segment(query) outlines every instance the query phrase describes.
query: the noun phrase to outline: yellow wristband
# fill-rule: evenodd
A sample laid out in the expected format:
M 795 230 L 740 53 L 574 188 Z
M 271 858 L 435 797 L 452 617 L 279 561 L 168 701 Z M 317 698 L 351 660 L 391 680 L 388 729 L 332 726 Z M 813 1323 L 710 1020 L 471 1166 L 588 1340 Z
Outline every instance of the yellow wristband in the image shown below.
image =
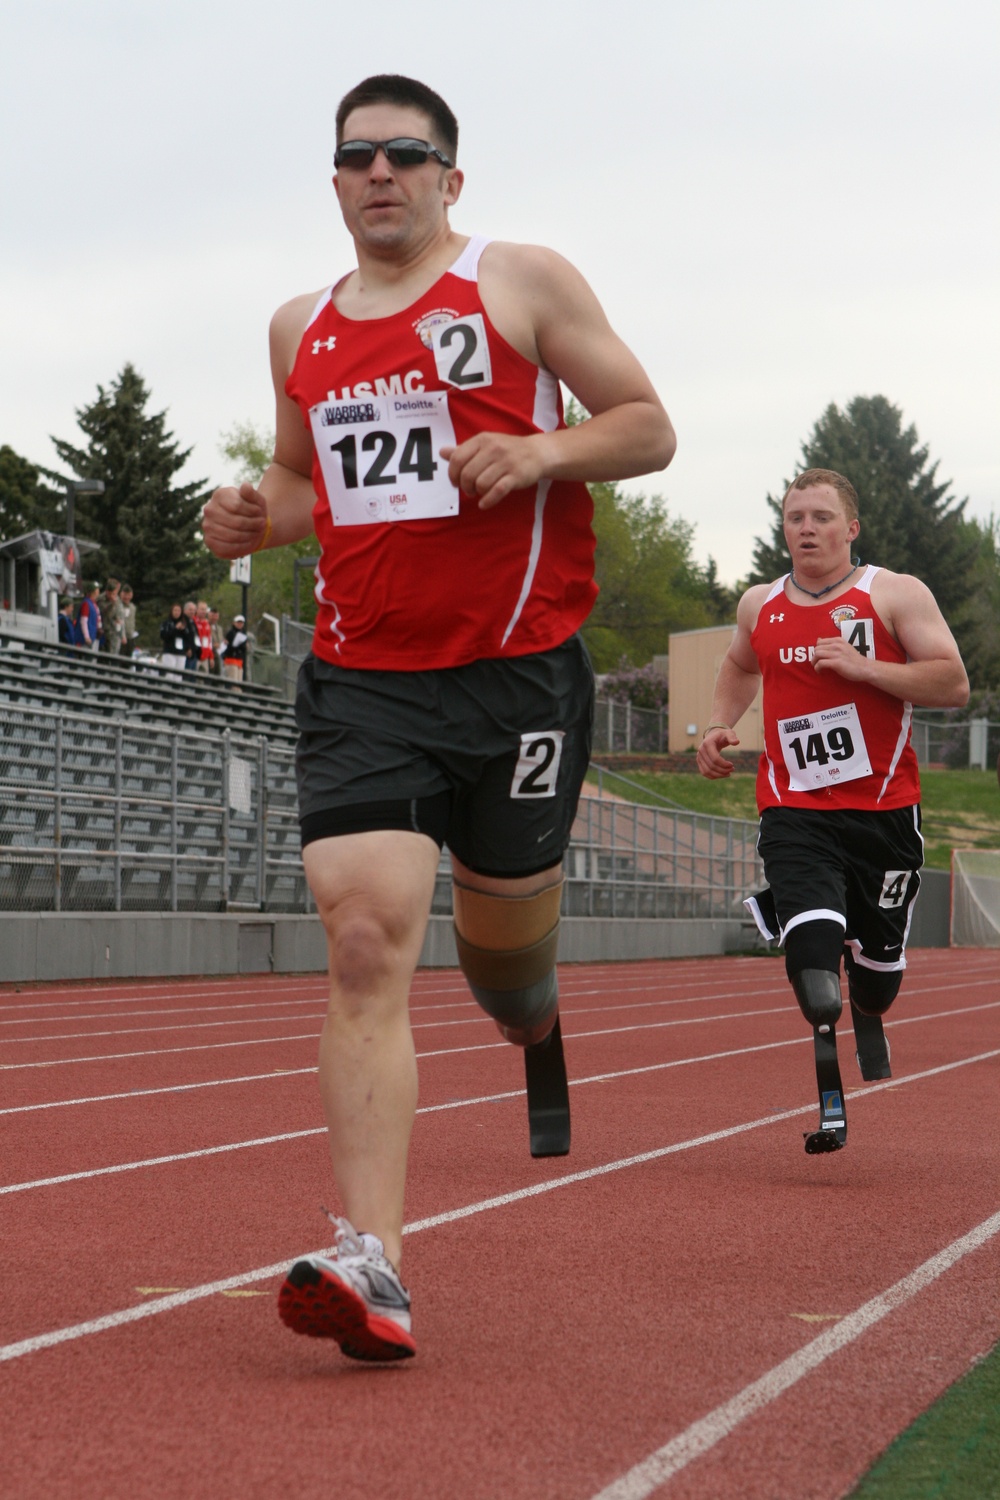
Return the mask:
M 722 728 L 726 730 L 730 733 L 734 732 L 730 725 L 720 722 L 716 722 L 710 723 L 703 732 L 702 741 L 713 728 Z
M 260 540 L 250 552 L 254 553 L 258 552 L 266 547 L 271 537 L 273 528 L 271 517 L 267 513 L 265 528 Z

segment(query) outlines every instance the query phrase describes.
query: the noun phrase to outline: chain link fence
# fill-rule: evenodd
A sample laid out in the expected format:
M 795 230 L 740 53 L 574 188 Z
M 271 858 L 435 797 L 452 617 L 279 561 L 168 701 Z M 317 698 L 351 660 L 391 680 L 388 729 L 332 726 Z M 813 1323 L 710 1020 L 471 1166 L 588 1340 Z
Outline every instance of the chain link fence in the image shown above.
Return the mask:
M 293 751 L 262 738 L 180 732 L 0 703 L 0 911 L 233 911 L 307 912 L 313 908 L 301 864 Z M 565 862 L 564 913 L 576 916 L 685 917 L 742 917 L 741 898 L 761 882 L 754 823 L 633 804 L 611 796 L 581 797 Z M 450 861 L 443 852 L 432 908 L 437 915 L 451 912 Z
M 919 764 L 924 767 L 940 766 L 949 769 L 973 768 L 987 770 L 995 766 L 1000 756 L 1000 724 L 981 717 L 956 722 L 945 711 L 917 710 L 912 725 L 912 741 Z

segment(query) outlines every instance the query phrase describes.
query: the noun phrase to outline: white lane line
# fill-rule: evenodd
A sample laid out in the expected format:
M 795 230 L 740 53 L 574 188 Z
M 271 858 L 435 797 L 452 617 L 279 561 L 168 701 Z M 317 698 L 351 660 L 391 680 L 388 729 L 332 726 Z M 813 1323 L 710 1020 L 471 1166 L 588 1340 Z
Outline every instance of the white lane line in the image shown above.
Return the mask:
M 720 975 L 700 976 L 706 964 L 731 965 L 740 970 L 762 971 L 768 966 L 769 958 L 707 958 L 697 959 L 622 960 L 604 964 L 559 964 L 566 997 L 604 992 L 603 975 L 626 972 L 632 977 L 641 977 L 648 968 L 653 970 L 648 983 L 628 987 L 624 992 L 661 989 L 685 978 L 691 968 L 697 971 L 690 983 L 719 985 Z M 45 992 L 24 991 L 25 1000 L 0 1005 L 0 1012 L 39 1009 L 72 1003 L 76 1006 L 138 1003 L 145 997 L 174 999 L 219 998 L 229 994 L 244 998 L 249 986 L 244 982 L 228 987 L 223 981 L 204 989 L 184 989 L 182 980 L 132 989 L 120 998 L 101 990 L 93 995 L 77 987 L 50 991 L 47 999 L 30 999 Z M 265 980 L 268 995 L 302 989 L 303 993 L 293 1001 L 271 1001 L 280 1004 L 326 999 L 326 977 L 318 975 L 313 979 L 283 979 L 270 975 L 248 976 Z M 462 994 L 468 990 L 462 979 L 441 983 L 455 974 L 455 970 L 417 971 L 412 995 L 419 1000 L 437 995 Z M 951 954 L 937 965 L 923 956 L 927 950 L 917 950 L 910 955 L 909 972 L 926 980 L 953 976 L 956 962 Z M 963 957 L 959 971 L 968 977 L 980 973 L 987 979 L 995 974 L 995 960 L 985 956 L 980 964 Z M 602 982 L 573 987 L 584 970 L 589 981 L 591 974 L 602 976 Z M 312 982 L 319 986 L 315 995 L 308 989 Z M 770 962 L 777 963 L 781 954 L 775 953 Z M 421 1009 L 449 1008 L 426 1005 Z M 0 996 L 11 992 L 0 987 Z M 39 1016 L 39 1020 L 59 1018 Z
M 592 1500 L 644 1500 L 699 1456 L 703 1456 L 733 1432 L 743 1422 L 765 1408 L 802 1379 L 931 1284 L 965 1256 L 983 1247 L 1000 1232 L 1000 1211 L 933 1256 L 887 1289 L 844 1317 L 825 1332 L 699 1420 L 598 1493 Z
M 256 1081 L 278 1076 L 314 1072 L 314 1067 L 272 1070 L 264 1074 L 170 1086 L 155 1089 L 126 1091 L 98 1096 L 30 1104 L 0 1109 L 0 1116 L 50 1108 L 59 1108 L 80 1103 L 94 1103 L 236 1083 Z M 0 1071 L 29 1068 L 53 1067 L 81 1062 L 129 1059 L 135 1057 L 158 1056 L 247 1045 L 261 1045 L 267 1042 L 283 1042 L 319 1038 L 319 1032 L 299 1036 L 259 1039 L 253 1041 L 212 1043 L 188 1048 L 152 1049 L 147 1051 L 82 1058 L 58 1059 L 20 1064 L 0 1064 Z M 887 1026 L 897 1026 L 967 1014 L 1000 1007 L 1000 1000 L 944 1011 L 903 1017 L 887 1022 Z M 463 1055 L 469 1052 L 500 1049 L 510 1045 L 504 1042 L 486 1043 L 418 1052 L 417 1058 Z M 567 1039 L 583 1039 L 616 1034 L 616 1030 L 654 1029 L 650 1028 L 632 1027 L 583 1032 L 567 1032 Z M 716 1057 L 743 1055 L 744 1051 L 763 1050 L 787 1044 L 780 1042 L 760 1047 L 710 1055 Z M 912 989 L 911 994 L 937 993 L 937 987 L 931 987 L 926 991 Z M 777 1013 L 770 1010 L 746 1013 L 752 1016 Z M 655 1064 L 653 1069 L 675 1065 L 675 1063 Z M 628 1076 L 632 1070 L 625 1070 L 622 1074 L 609 1076 Z M 953 989 L 977 987 L 957 985 Z M 681 1024 L 674 1022 L 655 1025 Z
M 301 1018 L 292 1018 L 268 1016 L 257 1019 L 243 1018 L 234 1021 L 190 1022 L 177 1025 L 141 1027 L 37 1037 L 4 1038 L 2 1046 L 32 1045 L 59 1040 L 87 1040 L 109 1036 L 196 1030 L 232 1026 L 245 1027 L 258 1024 L 301 1023 Z M 767 1010 L 748 1010 L 711 1016 L 688 1017 L 612 1028 L 613 1032 L 651 1029 L 662 1027 L 725 1020 L 752 1019 L 761 1015 L 788 1011 L 787 1003 Z M 470 998 L 468 1015 L 458 1019 L 411 1024 L 411 1031 L 443 1028 L 482 1023 L 483 1014 Z M 608 1032 L 575 1033 L 581 1035 L 602 1035 Z M 621 1007 L 600 1007 L 602 1013 Z
M 0 1020 L 0 1026 L 31 1025 L 69 1020 L 83 1021 L 145 1015 L 204 1014 L 213 1011 L 255 1011 L 262 1007 L 316 1005 L 325 1006 L 325 990 L 322 994 L 277 1001 L 266 997 L 256 1003 L 172 1008 L 154 1011 L 110 1012 L 82 1015 L 77 1012 L 68 1016 L 17 1017 Z M 195 1029 L 212 1025 L 262 1024 L 287 1018 L 250 1016 L 229 1021 L 193 1023 L 189 1026 L 125 1028 L 69 1034 L 8 1038 L 12 1042 L 37 1042 L 127 1034 L 132 1032 Z M 662 1005 L 695 1004 L 732 998 L 732 984 L 705 994 L 694 993 L 668 998 L 661 995 L 657 999 L 589 1007 L 571 1007 L 573 1014 L 582 1014 L 656 1007 Z M 456 993 L 459 999 L 438 1004 L 411 1004 L 411 1014 L 433 1011 L 464 1009 L 474 1005 L 462 980 L 450 990 L 438 989 L 422 992 L 426 994 Z M 600 984 L 572 987 L 565 982 L 564 966 L 559 966 L 564 1005 L 577 999 L 606 993 L 606 987 Z M 779 980 L 759 988 L 740 987 L 740 996 L 768 996 L 788 993 L 783 971 Z M 660 992 L 668 985 L 665 979 L 659 982 L 615 987 L 615 996 Z M 994 968 L 986 967 L 980 980 L 973 978 L 948 988 L 976 988 L 994 978 Z M 905 993 L 909 996 L 939 989 L 939 983 L 925 983 L 921 988 L 910 983 Z M 422 1022 L 416 1024 L 424 1027 L 436 1024 L 463 1024 L 461 1017 L 455 1022 Z M 714 976 L 701 983 L 717 985 L 720 981 Z M 127 1003 L 105 1000 L 101 1003 Z M 932 976 L 921 974 L 925 981 Z
M 89 1096 L 0 1108 L 0 1116 L 89 1104 L 117 1101 L 150 1096 L 186 1092 L 201 1089 L 261 1081 L 276 1080 L 305 1074 L 316 1075 L 316 1065 L 301 1068 L 279 1069 L 256 1075 L 246 1075 L 143 1089 L 124 1091 L 97 1096 Z
M 325 1133 L 325 1125 L 183 1152 L 0 1186 L 0 1196 L 100 1177 L 254 1148 Z M 677 1060 L 572 1080 L 574 1087 L 709 1061 L 715 1061 L 774 1049 L 785 1046 L 803 1045 L 805 1037 L 693 1058 Z M 912 1074 L 867 1086 L 864 1091 L 850 1094 L 852 1100 L 869 1097 L 886 1089 L 897 1087 L 1000 1056 L 1000 1048 Z M 455 1100 L 417 1108 L 417 1115 L 519 1098 L 524 1094 L 523 1088 L 485 1096 Z M 815 1102 L 768 1117 L 777 1120 L 793 1117 L 817 1108 Z M 751 1127 L 737 1126 L 723 1131 L 719 1138 Z M 662 1148 L 658 1154 L 667 1154 L 676 1147 Z
M 549 1192 L 659 1160 L 673 1154 L 711 1144 L 815 1110 L 813 1103 L 676 1143 L 535 1184 L 403 1225 L 403 1235 L 421 1232 L 532 1198 Z M 166 1312 L 218 1293 L 285 1273 L 288 1260 L 161 1297 L 104 1316 L 0 1347 L 0 1363 L 40 1350 Z M 910 1078 L 891 1081 L 897 1085 L 982 1060 L 972 1057 Z M 331 1256 L 331 1246 L 307 1253 Z M 869 1094 L 888 1085 L 872 1085 Z M 824 1333 L 816 1343 L 822 1342 L 828 1335 Z M 983 1057 L 1000 1055 L 999 1050 Z M 827 1331 L 834 1335 L 836 1328 Z
M 157 1057 L 201 1051 L 292 1042 L 306 1040 L 318 1040 L 319 1031 L 289 1036 L 236 1040 L 197 1044 L 191 1046 L 147 1049 L 116 1054 L 105 1054 L 68 1058 L 60 1058 L 20 1063 L 0 1063 L 0 1072 L 8 1071 L 69 1066 L 81 1063 L 110 1061 L 149 1057 Z
M 92 1020 L 191 1014 L 202 1015 L 212 1011 L 257 1011 L 265 1001 L 246 1005 L 226 1005 L 199 1007 L 178 1007 L 153 1011 L 109 1012 L 81 1016 L 77 1014 L 0 1020 L 0 1026 L 25 1026 L 67 1021 L 88 1022 Z M 709 994 L 693 994 L 676 997 L 588 1007 L 572 1006 L 573 1015 L 646 1008 L 664 1005 L 697 1004 L 732 998 L 732 987 Z M 464 998 L 441 1005 L 410 1005 L 411 1015 L 434 1010 L 452 1010 L 470 1008 L 477 1016 L 481 1014 L 467 987 L 463 986 Z M 325 996 L 266 1003 L 266 1006 L 287 1006 L 318 1005 L 322 1015 L 326 1000 Z M 787 984 L 773 984 L 760 989 L 740 988 L 741 997 L 770 995 L 787 992 Z M 70 1039 L 77 1036 L 115 1035 L 117 1031 L 73 1033 L 71 1038 L 55 1036 L 16 1037 L 8 1040 L 20 1042 Z M 260 1020 L 281 1020 L 286 1018 L 247 1018 L 240 1016 L 231 1021 L 191 1023 L 193 1030 L 198 1025 L 233 1025 Z M 607 992 L 602 989 L 570 991 L 564 986 L 561 993 L 563 1004 L 579 996 Z M 182 1029 L 183 1028 L 151 1027 L 121 1029 L 121 1035 L 132 1031 Z M 459 1022 L 417 1022 L 422 1027 L 460 1023 Z M 615 996 L 636 992 L 636 987 L 616 989 Z M 637 992 L 647 993 L 650 987 L 644 985 Z
M 301 1040 L 318 1037 L 319 1032 L 282 1037 L 228 1041 L 177 1048 L 159 1048 L 127 1053 L 51 1059 L 22 1063 L 0 1063 L 0 1071 L 30 1068 L 68 1066 L 83 1062 L 118 1060 L 135 1057 L 166 1055 L 191 1051 Z M 748 1010 L 711 1016 L 699 1016 L 568 1033 L 579 1039 L 682 1025 L 694 1025 L 719 1021 L 752 1019 L 763 1015 L 782 1013 L 788 1006 L 784 1004 L 764 1010 Z M 87 1039 L 102 1035 L 128 1034 L 135 1032 L 201 1029 L 199 1025 L 160 1028 L 137 1028 L 101 1033 L 79 1033 L 71 1037 L 29 1038 L 9 1039 L 8 1044 L 65 1039 Z M 483 1020 L 479 1010 L 456 1021 L 419 1023 L 412 1026 L 411 1030 L 434 1029 L 444 1026 L 477 1024 Z M 481 1045 L 422 1052 L 419 1056 L 435 1056 L 487 1049 Z M 909 996 L 937 992 L 937 986 L 929 986 L 925 989 L 915 988 L 908 991 Z M 950 985 L 951 991 L 980 987 L 975 981 Z M 589 1014 L 631 1007 L 611 1007 L 594 1007 L 579 1013 Z M 205 1026 L 246 1025 L 246 1021 L 204 1023 Z M 285 1018 L 269 1017 L 260 1021 L 279 1022 Z M 568 1019 L 578 1013 L 570 1010 Z M 972 1008 L 991 1008 L 988 1002 L 985 1006 Z M 701 999 L 718 998 L 712 995 Z M 955 1009 L 951 1014 L 963 1013 Z
M 106 1031 L 67 1032 L 53 1037 L 5 1037 L 0 1043 L 3 1047 L 30 1046 L 51 1041 L 90 1041 L 98 1037 L 127 1037 L 164 1032 L 199 1031 L 226 1026 L 267 1026 L 299 1022 L 305 1017 L 273 1016 L 248 1016 L 225 1022 L 184 1022 L 177 1026 L 124 1026 Z M 744 998 L 783 994 L 783 1004 L 765 1010 L 737 1011 L 719 1016 L 694 1016 L 663 1022 L 647 1022 L 629 1026 L 614 1026 L 606 1031 L 574 1032 L 575 1037 L 609 1037 L 620 1031 L 653 1031 L 660 1026 L 693 1026 L 708 1022 L 726 1022 L 776 1014 L 788 1010 L 787 987 L 779 986 L 761 990 L 744 990 Z M 631 1004 L 570 1008 L 566 1019 L 574 1019 L 578 1016 L 604 1016 L 634 1010 L 653 1010 L 664 1005 L 696 1005 L 732 999 L 732 989 L 713 995 L 689 996 L 673 1001 L 644 1001 Z M 468 1013 L 453 1020 L 411 1023 L 411 1031 L 430 1031 L 448 1026 L 468 1026 L 483 1020 L 483 1015 L 471 998 L 459 1007 Z M 75 1062 L 95 1062 L 95 1058 L 59 1058 L 33 1064 L 3 1063 L 0 1069 L 30 1067 L 57 1067 Z M 938 986 L 907 989 L 907 999 L 919 995 L 936 995 Z M 981 989 L 981 984 L 969 981 L 949 986 L 952 991 Z M 114 1053 L 119 1058 L 141 1058 L 145 1053 Z M 220 1043 L 219 1046 L 242 1046 L 238 1043 Z M 447 1010 L 456 1010 L 460 1005 L 448 1005 Z
M 36 1017 L 19 1017 L 0 1020 L 0 1026 L 34 1025 L 72 1021 L 81 1022 L 99 1019 L 119 1019 L 141 1016 L 146 1017 L 197 1014 L 202 1015 L 215 1011 L 231 1013 L 235 1011 L 257 1011 L 265 1002 L 257 1001 L 250 1003 L 236 1003 L 208 1006 L 176 1006 L 163 1009 L 89 1013 L 84 1015 L 77 1011 L 67 1015 Z M 278 1000 L 268 996 L 266 1002 L 268 1008 L 310 1005 L 323 1005 L 326 999 L 325 995 L 283 1000 Z

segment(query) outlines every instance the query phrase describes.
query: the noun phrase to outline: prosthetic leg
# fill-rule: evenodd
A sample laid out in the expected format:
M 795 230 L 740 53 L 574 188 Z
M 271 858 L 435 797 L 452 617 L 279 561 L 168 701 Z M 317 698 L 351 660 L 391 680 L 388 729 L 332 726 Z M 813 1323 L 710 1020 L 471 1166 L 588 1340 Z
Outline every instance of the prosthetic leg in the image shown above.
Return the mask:
M 884 1035 L 882 1016 L 891 1005 L 899 991 L 902 975 L 900 970 L 876 970 L 858 963 L 849 950 L 845 960 L 855 1037 L 857 1059 L 864 1082 L 891 1078 L 888 1043 Z
M 558 991 L 555 971 L 562 879 L 530 896 L 495 895 L 454 882 L 455 935 L 460 964 L 478 1004 L 495 1020 L 503 1038 L 524 1048 L 531 1154 L 536 1157 L 568 1154 L 570 1147 L 570 1115 L 567 1077 L 558 1014 Z
M 804 1135 L 806 1154 L 819 1154 L 839 1150 L 846 1144 L 847 1126 L 843 1092 L 838 1060 L 835 1029 L 842 1010 L 839 973 L 824 969 L 803 969 L 791 978 L 793 989 L 803 1014 L 813 1027 L 815 1064 L 820 1106 L 819 1130 Z

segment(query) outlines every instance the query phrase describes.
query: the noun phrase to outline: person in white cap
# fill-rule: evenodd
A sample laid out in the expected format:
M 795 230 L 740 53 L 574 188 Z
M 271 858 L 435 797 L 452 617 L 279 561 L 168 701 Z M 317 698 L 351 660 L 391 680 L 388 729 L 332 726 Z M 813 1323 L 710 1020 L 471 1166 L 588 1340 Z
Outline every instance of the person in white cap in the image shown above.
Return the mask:
M 245 667 L 247 642 L 246 621 L 242 614 L 237 614 L 234 618 L 233 624 L 227 632 L 220 650 L 223 676 L 227 679 L 239 683 L 243 681 Z

